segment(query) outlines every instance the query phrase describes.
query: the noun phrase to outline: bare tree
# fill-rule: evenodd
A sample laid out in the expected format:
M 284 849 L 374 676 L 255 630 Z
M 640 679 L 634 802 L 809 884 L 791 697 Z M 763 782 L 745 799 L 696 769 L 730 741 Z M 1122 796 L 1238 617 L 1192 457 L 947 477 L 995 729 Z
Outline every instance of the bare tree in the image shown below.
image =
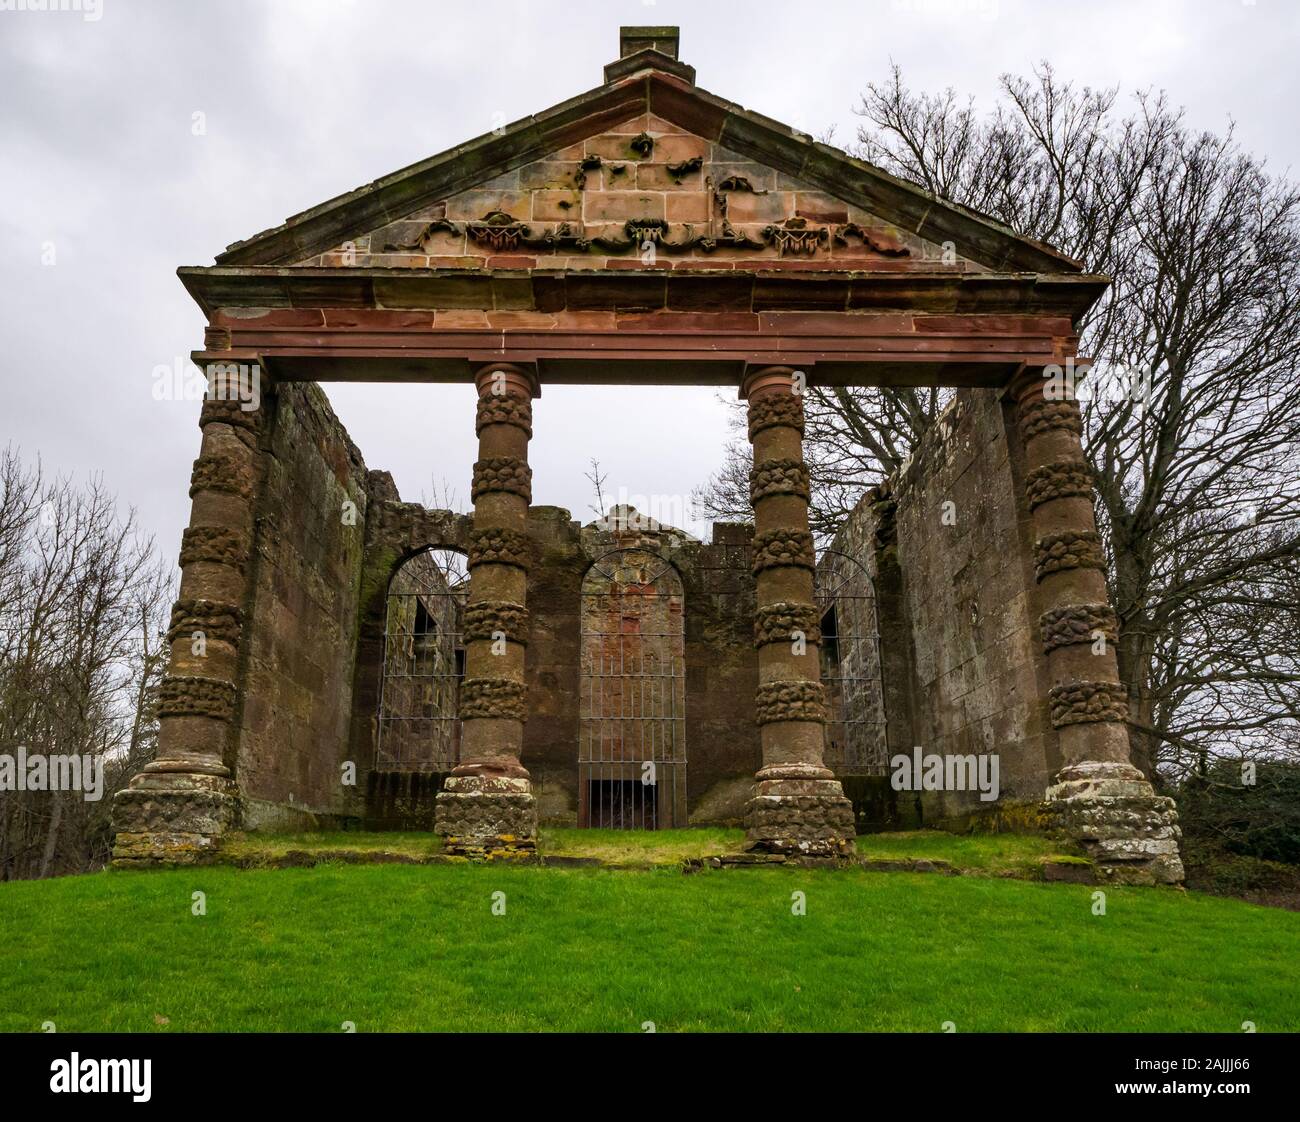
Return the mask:
M 90 761 L 104 761 L 106 781 L 101 801 L 86 801 L 82 791 L 6 791 L 0 794 L 0 877 L 43 876 L 91 867 L 107 858 L 109 802 L 114 789 L 145 761 L 153 748 L 155 698 L 166 657 L 161 632 L 172 593 L 170 570 L 159 565 L 152 542 L 139 539 L 132 514 L 119 518 L 115 501 L 96 479 L 79 491 L 66 479 L 45 480 L 39 467 L 26 470 L 14 449 L 0 453 L 0 699 L 0 751 L 17 761 L 19 747 L 44 756 L 78 756 L 83 770 Z
M 608 512 L 605 505 L 604 488 L 607 476 L 601 472 L 598 460 L 593 457 L 590 461 L 591 470 L 584 475 L 592 485 L 595 497 L 595 505 L 588 508 L 595 513 L 597 519 L 603 519 Z
M 896 66 L 885 83 L 869 85 L 861 101 L 858 154 L 934 193 L 1047 243 L 1114 279 L 1111 288 L 1081 323 L 1081 352 L 1098 361 L 1084 392 L 1085 446 L 1094 473 L 1099 525 L 1107 542 L 1111 591 L 1120 616 L 1119 663 L 1130 696 L 1134 759 L 1151 774 L 1183 775 L 1214 757 L 1294 748 L 1300 707 L 1300 571 L 1300 388 L 1296 367 L 1300 328 L 1300 193 L 1226 135 L 1194 131 L 1162 95 L 1138 94 L 1128 115 L 1118 115 L 1116 89 L 1075 88 L 1044 64 L 1029 77 L 1002 76 L 999 104 L 986 115 L 948 90 L 938 95 L 910 92 Z M 824 535 L 839 522 L 861 489 L 899 466 L 933 422 L 945 400 L 926 391 L 881 389 L 868 391 L 817 391 L 808 397 L 807 453 L 814 479 L 812 524 Z M 745 448 L 736 444 L 719 474 L 696 497 L 705 508 L 733 515 L 747 509 Z

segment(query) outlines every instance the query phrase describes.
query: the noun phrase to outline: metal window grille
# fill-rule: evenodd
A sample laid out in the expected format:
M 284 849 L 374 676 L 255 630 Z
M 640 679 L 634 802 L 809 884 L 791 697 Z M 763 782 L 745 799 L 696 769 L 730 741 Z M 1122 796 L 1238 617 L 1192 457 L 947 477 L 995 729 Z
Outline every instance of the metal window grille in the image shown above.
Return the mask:
M 825 729 L 824 763 L 838 775 L 884 775 L 887 769 L 887 749 L 876 601 L 871 575 L 859 561 L 845 553 L 829 550 L 820 555 L 816 572 L 816 601 L 821 620 L 821 675 L 827 699 L 828 719 Z
M 459 759 L 461 725 L 458 709 L 459 686 L 464 673 L 463 613 L 468 594 L 468 577 L 463 553 L 447 549 L 430 549 L 412 556 L 399 568 L 390 582 L 386 606 L 384 653 L 380 692 L 376 770 L 403 772 L 449 772 Z
M 579 825 L 594 828 L 655 829 L 686 826 L 686 757 L 685 732 L 684 603 L 680 578 L 673 567 L 657 555 L 641 549 L 619 549 L 598 558 L 582 583 L 582 630 L 579 757 Z

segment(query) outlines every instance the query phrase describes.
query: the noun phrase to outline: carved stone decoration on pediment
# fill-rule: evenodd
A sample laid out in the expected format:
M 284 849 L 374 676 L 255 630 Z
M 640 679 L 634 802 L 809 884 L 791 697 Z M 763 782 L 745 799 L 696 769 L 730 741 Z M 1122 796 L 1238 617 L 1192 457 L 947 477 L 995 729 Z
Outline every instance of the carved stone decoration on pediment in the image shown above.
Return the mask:
M 622 238 L 600 237 L 592 239 L 592 243 L 602 250 L 609 253 L 622 253 L 640 249 L 647 241 L 658 247 L 669 249 L 679 248 L 663 240 L 669 229 L 669 225 L 665 220 L 654 218 L 628 219 L 624 224 Z
M 641 249 L 647 241 L 655 245 L 658 250 L 669 253 L 683 253 L 695 250 L 709 254 L 718 249 L 762 250 L 765 244 L 738 231 L 726 220 L 722 220 L 722 235 L 716 237 L 707 232 L 697 232 L 694 223 L 683 223 L 683 236 L 678 240 L 668 240 L 670 225 L 661 219 L 633 219 L 625 222 L 623 238 L 597 237 L 590 244 L 610 254 L 624 253 Z
M 910 249 L 894 238 L 880 231 L 869 230 L 857 223 L 850 223 L 836 228 L 833 234 L 833 240 L 835 244 L 848 247 L 850 237 L 857 237 L 864 247 L 884 256 L 897 257 L 910 256 Z
M 747 177 L 732 174 L 726 177 L 718 184 L 717 191 L 723 193 L 734 191 L 758 194 L 768 194 L 767 190 L 757 191 Z
M 764 248 L 764 243 L 736 230 L 728 220 L 723 217 L 721 235 L 715 238 L 705 235 L 697 236 L 686 248 L 693 248 L 709 254 L 717 249 L 735 249 L 760 250 Z
M 439 232 L 445 232 L 455 236 L 460 236 L 463 231 L 457 224 L 444 218 L 439 218 L 428 223 L 411 241 L 401 243 L 387 242 L 382 247 L 382 252 L 424 252 L 425 243 Z
M 643 159 L 649 158 L 653 151 L 655 143 L 654 138 L 648 133 L 643 131 L 635 137 L 629 142 L 629 148 Z
M 530 232 L 529 226 L 503 211 L 495 210 L 487 213 L 481 221 L 466 223 L 466 232 L 471 240 L 494 251 L 513 250 L 518 248 L 523 240 Z
M 625 234 L 638 245 L 643 245 L 647 240 L 657 245 L 662 243 L 664 236 L 668 233 L 669 224 L 661 219 L 642 219 L 629 219 L 625 224 Z
M 523 245 L 530 249 L 552 252 L 562 249 L 570 248 L 585 252 L 593 243 L 585 235 L 581 227 L 575 229 L 569 222 L 560 222 L 546 230 L 542 234 L 535 237 L 526 236 L 521 239 Z
M 784 223 L 768 225 L 761 232 L 764 239 L 778 248 L 778 253 L 783 256 L 787 253 L 800 253 L 810 256 L 816 253 L 817 247 L 829 241 L 829 233 L 826 227 L 810 227 L 804 218 L 789 218 Z
M 766 190 L 756 190 L 748 178 L 740 175 L 732 174 L 725 177 L 714 188 L 711 176 L 706 181 L 706 189 L 710 191 L 713 205 L 718 215 L 724 219 L 728 217 L 728 193 L 733 192 L 742 192 L 757 195 L 765 195 L 770 193 Z
M 697 155 L 683 161 L 666 165 L 666 169 L 677 183 L 681 183 L 686 176 L 700 171 L 703 165 L 703 157 Z
M 603 164 L 602 158 L 598 155 L 588 155 L 579 163 L 579 168 L 574 177 L 575 183 L 578 190 L 585 189 L 588 173 L 602 168 Z
M 427 252 L 427 242 L 437 234 L 466 235 L 473 242 L 493 252 L 507 252 L 525 248 L 545 253 L 566 250 L 585 252 L 594 246 L 607 254 L 624 254 L 641 250 L 648 241 L 662 252 L 678 254 L 694 251 L 708 254 L 727 249 L 754 251 L 773 245 L 782 256 L 789 254 L 815 255 L 818 248 L 832 244 L 847 248 L 854 239 L 872 252 L 891 257 L 907 257 L 912 251 L 887 232 L 852 223 L 830 228 L 809 225 L 806 218 L 797 217 L 763 227 L 758 238 L 735 228 L 727 217 L 727 191 L 740 191 L 761 195 L 744 176 L 729 176 L 711 190 L 719 231 L 712 223 L 703 228 L 685 222 L 677 239 L 670 236 L 673 228 L 663 218 L 631 218 L 624 223 L 621 235 L 589 237 L 582 223 L 559 222 L 536 234 L 530 225 L 501 210 L 489 211 L 482 219 L 459 224 L 442 217 L 431 221 L 409 242 L 386 242 L 384 252 Z M 594 156 L 583 159 L 574 178 L 581 187 L 586 171 L 604 168 L 612 172 L 618 169 Z M 698 164 L 694 159 L 669 167 L 678 170 Z

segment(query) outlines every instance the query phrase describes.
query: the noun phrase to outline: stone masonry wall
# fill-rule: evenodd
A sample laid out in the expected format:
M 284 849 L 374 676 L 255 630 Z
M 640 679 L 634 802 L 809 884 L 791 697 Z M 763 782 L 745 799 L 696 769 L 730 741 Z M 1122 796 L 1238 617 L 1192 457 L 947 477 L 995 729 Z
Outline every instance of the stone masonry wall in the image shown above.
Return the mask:
M 574 823 L 577 817 L 581 679 L 581 612 L 583 579 L 595 559 L 623 545 L 652 545 L 668 556 L 681 579 L 685 622 L 685 718 L 686 790 L 689 822 L 740 822 L 758 760 L 758 737 L 751 704 L 758 677 L 752 642 L 754 582 L 750 571 L 751 527 L 715 524 L 712 543 L 701 543 L 666 529 L 660 543 L 655 535 L 618 535 L 592 526 L 582 527 L 559 508 L 533 507 L 529 527 L 539 562 L 531 569 L 528 594 L 532 623 L 527 658 L 530 716 L 525 726 L 523 761 L 532 776 L 543 821 Z
M 296 382 L 278 387 L 265 488 L 258 503 L 254 569 L 254 602 L 250 618 L 236 774 L 243 801 L 243 818 L 246 828 L 289 828 L 332 824 L 359 811 L 356 790 L 342 784 L 342 766 L 348 755 L 358 602 L 367 498 L 365 464 L 317 384 Z
M 752 527 L 716 524 L 711 543 L 700 543 L 669 529 L 642 541 L 666 552 L 681 577 L 685 620 L 687 800 L 690 822 L 740 822 L 758 763 L 758 732 L 752 715 L 757 673 L 753 644 L 753 579 L 750 568 Z M 529 705 L 522 759 L 530 774 L 543 821 L 572 824 L 577 822 L 581 679 L 581 617 L 583 578 L 596 558 L 633 541 L 594 526 L 583 527 L 561 508 L 536 505 L 529 510 L 528 529 L 534 552 L 527 592 L 530 622 L 526 660 Z M 352 752 L 359 765 L 359 786 L 369 794 L 363 817 L 377 826 L 417 828 L 428 811 L 438 784 L 374 770 L 374 724 L 383 651 L 382 615 L 387 582 L 403 558 L 425 545 L 462 547 L 469 537 L 466 517 L 401 502 L 389 476 L 373 471 L 370 475 L 371 500 L 352 712 Z
M 999 754 L 1001 805 L 981 802 L 976 792 L 923 792 L 915 810 L 926 821 L 1008 809 L 1008 803 L 1037 803 L 1059 763 L 1059 750 L 1043 704 L 1045 672 L 1031 599 L 1034 585 L 1027 512 L 1015 482 L 1021 473 L 1011 459 L 1005 407 L 994 390 L 961 390 L 911 461 L 896 478 L 867 494 L 838 535 L 835 546 L 867 562 L 877 582 L 889 754 L 909 753 L 914 746 L 942 755 Z M 917 804 L 908 793 L 898 796 L 899 803 Z M 910 805 L 901 820 L 913 821 Z

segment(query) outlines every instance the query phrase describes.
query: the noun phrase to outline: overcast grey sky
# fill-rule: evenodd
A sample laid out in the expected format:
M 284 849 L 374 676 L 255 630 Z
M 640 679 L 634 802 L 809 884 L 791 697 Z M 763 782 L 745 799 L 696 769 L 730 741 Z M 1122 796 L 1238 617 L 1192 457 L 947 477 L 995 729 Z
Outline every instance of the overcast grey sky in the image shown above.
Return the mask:
M 1164 88 L 1197 126 L 1218 130 L 1235 120 L 1240 140 L 1281 171 L 1300 163 L 1296 113 L 1300 6 L 1295 0 L 886 0 L 774 2 L 767 0 L 495 0 L 494 4 L 406 0 L 0 0 L 0 274 L 5 298 L 0 306 L 0 440 L 79 478 L 97 469 L 171 558 L 188 515 L 187 482 L 199 440 L 196 402 L 153 401 L 154 368 L 181 360 L 202 342 L 203 319 L 173 274 L 178 265 L 208 265 L 219 250 L 320 201 L 600 84 L 603 65 L 616 57 L 620 23 L 680 24 L 683 59 L 697 68 L 700 87 L 816 134 L 834 125 L 838 143 L 853 139 L 857 93 L 897 60 L 914 87 L 952 87 L 989 105 L 999 72 L 1026 72 L 1042 58 L 1079 84 Z M 684 495 L 719 465 L 722 444 L 732 436 L 716 390 L 549 387 L 536 409 L 534 500 L 589 517 L 588 459 L 597 457 L 608 474 L 606 493 Z M 418 500 L 443 479 L 465 503 L 474 448 L 470 387 L 330 386 L 327 393 L 372 467 L 392 470 L 405 498 Z M 87 12 L 27 11 L 61 3 Z

